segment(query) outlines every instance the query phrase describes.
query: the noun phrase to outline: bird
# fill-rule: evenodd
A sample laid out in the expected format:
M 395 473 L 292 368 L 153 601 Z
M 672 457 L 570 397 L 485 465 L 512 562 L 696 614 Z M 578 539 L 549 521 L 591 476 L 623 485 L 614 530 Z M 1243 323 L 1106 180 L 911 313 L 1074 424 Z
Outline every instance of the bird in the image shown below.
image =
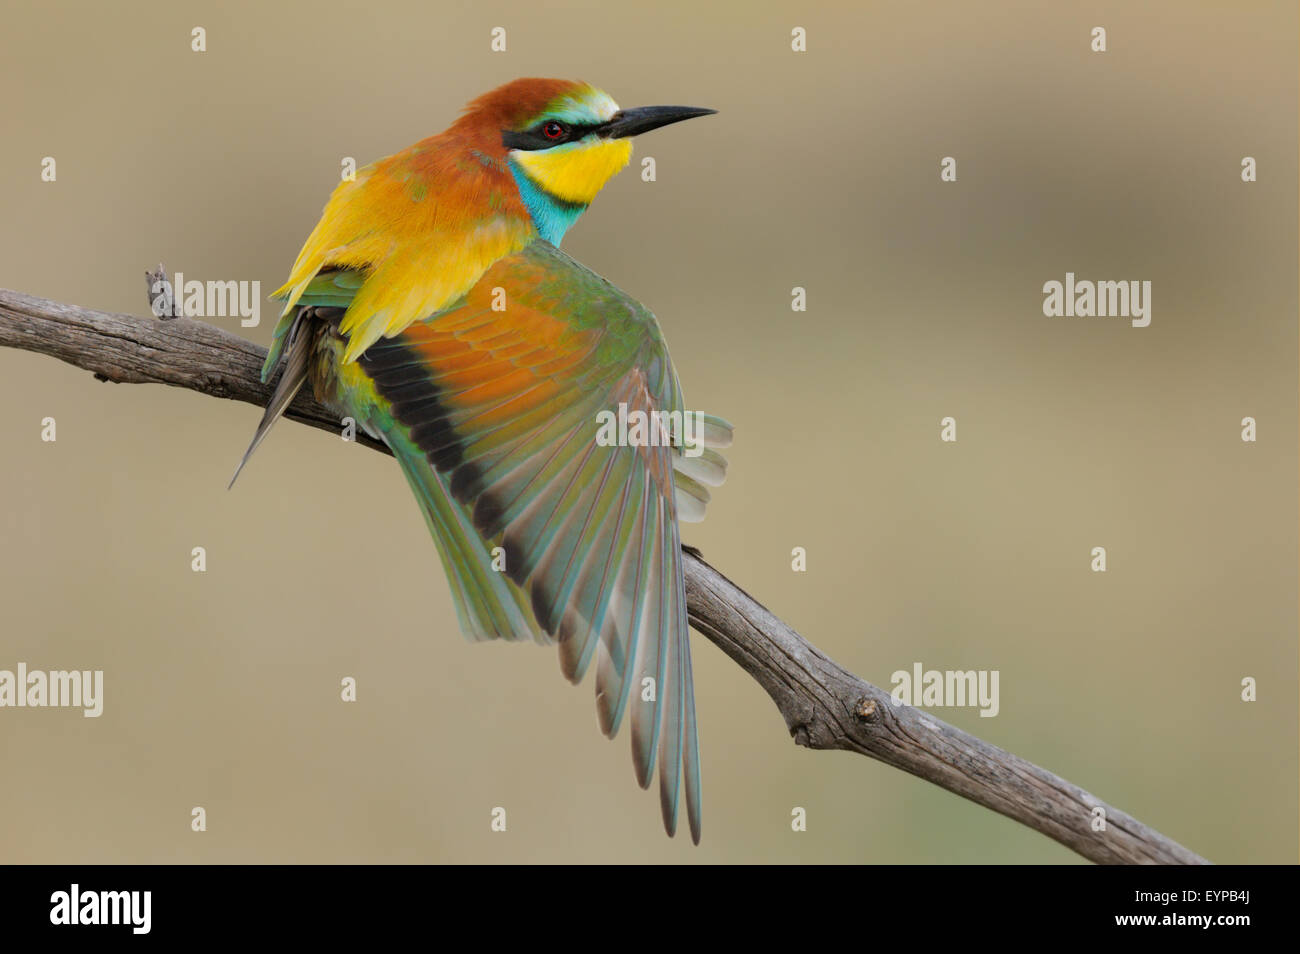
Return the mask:
M 661 812 L 666 833 L 674 836 L 683 799 L 692 841 L 701 840 L 701 774 L 679 522 L 701 520 L 711 491 L 724 480 L 733 428 L 724 418 L 688 410 L 658 321 L 646 307 L 560 250 L 563 238 L 609 180 L 630 162 L 632 137 L 717 110 L 679 105 L 622 109 L 607 93 L 585 82 L 522 77 L 475 98 L 446 130 L 358 170 L 337 185 L 275 298 L 285 302 L 261 374 L 266 383 L 284 366 L 235 478 L 307 381 L 318 400 L 389 448 L 406 476 L 439 552 L 461 629 L 470 640 L 532 641 L 557 647 L 562 674 L 577 685 L 594 662 L 598 727 L 613 739 L 628 712 L 635 779 L 649 789 L 657 764 Z M 635 423 L 616 441 L 601 429 L 617 414 Z

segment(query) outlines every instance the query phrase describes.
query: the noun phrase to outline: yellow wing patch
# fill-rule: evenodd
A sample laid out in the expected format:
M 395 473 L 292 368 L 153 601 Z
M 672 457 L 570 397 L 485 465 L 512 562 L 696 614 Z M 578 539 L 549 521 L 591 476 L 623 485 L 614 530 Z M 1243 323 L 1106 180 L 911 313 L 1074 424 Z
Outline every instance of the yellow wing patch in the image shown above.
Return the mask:
M 394 171 L 392 158 L 360 169 L 355 181 L 341 183 L 334 191 L 318 223 L 301 250 L 287 282 L 274 295 L 288 299 L 283 314 L 290 314 L 314 276 L 324 267 L 354 268 L 368 273 L 341 322 L 341 330 L 350 336 L 342 361 L 348 365 L 381 337 L 392 337 L 411 324 L 445 308 L 468 291 L 494 262 L 526 246 L 536 233 L 525 217 L 495 216 L 475 219 L 460 196 L 412 196 L 409 176 Z
M 524 225 L 496 219 L 460 236 L 439 236 L 425 245 L 407 245 L 381 261 L 356 295 L 341 324 L 341 330 L 351 337 L 343 361 L 351 363 L 381 336 L 393 337 L 414 322 L 427 317 L 449 305 L 471 288 L 495 261 L 520 249 L 532 239 L 532 230 Z

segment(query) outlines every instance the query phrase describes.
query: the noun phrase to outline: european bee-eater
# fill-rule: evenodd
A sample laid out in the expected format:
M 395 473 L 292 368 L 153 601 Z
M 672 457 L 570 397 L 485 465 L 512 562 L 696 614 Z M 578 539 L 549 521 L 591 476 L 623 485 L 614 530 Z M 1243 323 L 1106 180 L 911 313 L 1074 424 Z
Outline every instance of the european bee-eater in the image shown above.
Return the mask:
M 674 833 L 683 778 L 690 835 L 698 843 L 701 823 L 701 780 L 678 520 L 698 520 L 726 465 L 715 449 L 730 444 L 730 424 L 700 415 L 696 445 L 685 446 L 679 429 L 668 442 L 651 439 L 601 440 L 601 417 L 616 413 L 643 420 L 686 409 L 658 322 L 646 308 L 559 250 L 561 239 L 603 187 L 630 160 L 631 136 L 715 111 L 674 105 L 621 110 L 609 95 L 582 82 L 520 78 L 473 101 L 447 130 L 360 170 L 335 190 L 276 297 L 287 300 L 262 372 L 265 381 L 285 356 L 285 366 L 244 462 L 308 379 L 318 399 L 390 447 L 415 494 L 442 558 L 462 630 L 471 638 L 557 642 L 563 673 L 577 684 L 595 656 L 597 710 L 602 731 L 613 738 L 630 701 L 636 779 L 647 788 L 657 760 L 664 827 Z

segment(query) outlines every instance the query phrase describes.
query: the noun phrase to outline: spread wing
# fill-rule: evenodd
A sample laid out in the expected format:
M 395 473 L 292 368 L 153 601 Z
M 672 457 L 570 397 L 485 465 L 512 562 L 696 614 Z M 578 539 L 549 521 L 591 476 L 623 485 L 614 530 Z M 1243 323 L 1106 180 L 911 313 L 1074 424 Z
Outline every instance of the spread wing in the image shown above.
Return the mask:
M 597 706 L 601 729 L 612 738 L 630 706 L 636 778 L 646 788 L 658 760 L 661 808 L 668 833 L 674 832 L 683 777 L 691 836 L 698 841 L 700 826 L 700 774 L 673 462 L 683 459 L 655 422 L 654 412 L 683 411 L 680 390 L 656 321 L 640 304 L 540 239 L 494 264 L 457 304 L 368 347 L 356 363 L 373 386 L 379 428 L 396 453 L 418 495 L 449 498 L 424 505 L 454 588 L 483 602 L 527 601 L 476 621 L 473 608 L 461 617 L 474 636 L 518 638 L 519 617 L 528 616 L 558 644 L 563 672 L 576 684 L 595 660 Z M 628 421 L 630 441 L 608 440 L 610 417 Z M 691 478 L 692 500 L 708 499 L 697 480 Z M 495 547 L 505 566 L 499 573 L 488 562 Z M 695 478 L 716 470 L 695 458 Z M 725 423 L 710 419 L 713 434 L 730 432 Z M 638 420 L 648 422 L 636 441 Z M 516 620 L 495 625 L 493 616 Z

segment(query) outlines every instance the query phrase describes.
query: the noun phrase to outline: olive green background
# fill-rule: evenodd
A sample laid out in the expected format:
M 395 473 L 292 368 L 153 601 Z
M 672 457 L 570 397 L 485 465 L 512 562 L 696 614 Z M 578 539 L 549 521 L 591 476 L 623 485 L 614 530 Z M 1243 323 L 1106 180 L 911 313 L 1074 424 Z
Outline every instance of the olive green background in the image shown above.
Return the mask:
M 729 481 L 685 540 L 839 662 L 877 685 L 910 666 L 1001 671 L 1001 714 L 943 708 L 934 714 L 1055 771 L 1218 863 L 1297 860 L 1297 11 L 1294 3 L 342 3 L 9 3 L 0 17 L 0 286 L 110 311 L 145 313 L 144 268 L 160 261 L 194 279 L 259 280 L 265 296 L 282 281 L 349 155 L 364 164 L 445 127 L 467 99 L 518 75 L 588 79 L 626 105 L 712 105 L 719 115 L 650 133 L 564 246 L 659 314 L 690 404 L 735 422 Z M 172 389 L 105 384 L 44 356 L 0 350 L 0 667 L 105 669 L 105 713 L 97 721 L 68 710 L 0 709 L 0 862 L 398 862 L 445 861 L 1071 862 L 1077 857 L 1043 837 L 908 775 L 859 757 L 797 749 L 764 692 L 702 636 L 692 636 L 706 789 L 704 844 L 662 835 L 656 797 L 635 787 L 625 734 L 611 745 L 596 730 L 591 682 L 569 688 L 550 649 L 466 643 L 458 634 L 437 554 L 393 461 L 324 433 L 282 423 L 229 494 L 224 487 L 258 419 L 258 409 Z M 1043 317 L 1041 285 L 1070 271 L 1085 279 L 1153 281 L 1153 323 Z M 257 329 L 215 319 L 265 344 L 275 315 L 268 301 Z M 1109 572 L 1090 572 L 1091 547 L 1108 548 Z M 958 182 L 939 182 L 941 157 L 957 157 Z M 959 442 L 940 443 L 939 420 L 956 417 Z M 339 701 L 341 677 L 358 679 L 359 702 Z M 1090 29 L 1107 27 L 1109 52 L 1090 52 Z M 507 28 L 508 52 L 489 52 L 491 27 Z M 1259 182 L 1239 180 L 1244 155 L 1258 159 Z M 492 807 L 508 809 L 508 832 L 489 831 Z M 1258 443 L 1239 440 L 1244 416 L 1259 420 Z M 790 311 L 794 285 L 808 288 L 808 312 Z M 189 51 L 194 25 L 207 28 L 207 53 Z M 208 831 L 190 832 L 191 807 L 207 809 Z M 808 52 L 790 51 L 793 26 L 808 29 Z M 207 548 L 207 573 L 190 572 L 193 546 Z M 58 181 L 40 181 L 41 157 L 56 157 Z M 790 571 L 794 546 L 808 548 L 807 573 Z M 39 440 L 44 416 L 57 418 L 57 443 Z M 1246 676 L 1259 680 L 1258 702 L 1239 701 Z M 644 155 L 657 159 L 656 183 L 637 175 Z M 807 809 L 808 831 L 791 832 L 792 807 Z

